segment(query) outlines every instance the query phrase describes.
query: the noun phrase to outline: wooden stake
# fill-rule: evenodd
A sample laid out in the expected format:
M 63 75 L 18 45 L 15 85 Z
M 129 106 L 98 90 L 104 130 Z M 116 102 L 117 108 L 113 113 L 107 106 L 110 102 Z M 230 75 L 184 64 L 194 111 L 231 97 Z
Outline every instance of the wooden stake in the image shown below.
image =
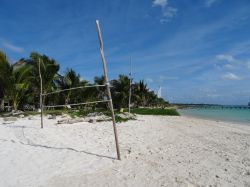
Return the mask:
M 98 37 L 100 45 L 100 51 L 103 67 L 104 76 L 107 87 L 107 91 L 109 99 L 109 103 L 112 116 L 113 126 L 115 138 L 116 147 L 117 155 L 118 160 L 121 160 L 120 153 L 119 145 L 118 141 L 118 137 L 116 127 L 115 115 L 114 113 L 112 99 L 110 89 L 110 87 L 107 75 L 107 70 L 106 63 L 104 55 L 103 47 L 103 43 L 102 39 L 101 32 L 99 24 L 99 20 L 96 20 L 96 24 L 98 35 Z
M 43 97 L 42 99 L 43 95 L 42 93 L 43 91 L 42 90 L 43 86 L 42 88 L 42 83 L 41 68 L 41 61 L 39 57 L 39 70 L 40 84 L 40 103 L 41 117 L 41 128 L 43 128 Z
M 129 114 L 130 112 L 131 98 L 131 93 L 132 89 L 131 91 L 132 87 L 131 89 L 132 83 L 132 71 L 131 62 L 132 64 L 131 59 L 131 55 L 130 57 L 130 70 L 129 77 L 130 81 L 129 85 L 130 83 L 129 88 L 129 105 L 128 103 L 129 107 L 128 105 L 129 110 Z

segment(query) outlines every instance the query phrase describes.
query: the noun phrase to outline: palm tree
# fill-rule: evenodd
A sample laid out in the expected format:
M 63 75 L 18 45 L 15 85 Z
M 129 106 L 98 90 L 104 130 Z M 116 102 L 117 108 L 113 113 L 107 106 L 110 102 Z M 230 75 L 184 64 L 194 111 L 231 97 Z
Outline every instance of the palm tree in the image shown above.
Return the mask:
M 56 81 L 55 79 L 56 84 L 60 90 L 69 89 L 75 87 L 79 87 L 80 85 L 80 75 L 76 73 L 73 69 L 67 69 L 64 76 L 57 76 Z M 75 93 L 80 92 L 77 90 L 73 91 L 73 95 L 71 90 L 68 91 L 63 92 L 59 95 L 63 96 L 65 105 L 66 104 L 69 104 L 71 100 L 76 100 L 77 94 Z
M 1 95 L 4 95 L 4 93 L 6 85 L 7 82 L 5 81 L 7 76 L 7 74 L 8 76 L 10 72 L 9 71 L 9 67 L 10 65 L 6 56 L 4 53 L 5 52 L 0 51 L 0 91 Z
M 117 80 L 113 80 L 111 81 L 112 85 L 111 92 L 112 90 L 113 100 L 114 106 L 118 108 L 119 109 L 123 107 L 128 107 L 129 91 L 130 84 L 130 80 L 127 76 L 123 75 L 119 75 L 119 79 Z
M 3 100 L 4 94 L 3 89 L 4 89 L 1 83 L 0 84 L 0 111 L 3 111 L 4 109 L 4 98 Z
M 19 104 L 23 98 L 24 98 L 29 87 L 28 76 L 31 66 L 19 66 L 11 65 L 8 61 L 6 57 L 2 52 L 0 56 L 1 60 L 0 71 L 1 76 L 0 77 L 1 87 L 2 93 L 6 96 L 4 97 L 12 102 L 13 109 L 15 110 L 18 108 Z
M 8 70 L 9 64 L 6 56 L 1 50 L 0 53 L 0 110 L 4 110 L 4 97 L 6 90 L 7 82 L 5 80 L 8 74 L 9 74 Z
M 10 64 L 5 54 L 0 51 L 0 110 L 3 110 L 3 99 L 8 99 L 12 104 L 14 109 L 16 109 L 24 103 L 38 103 L 40 92 L 40 84 L 38 62 L 41 61 L 41 71 L 43 83 L 43 88 L 42 92 L 46 94 L 55 90 L 68 89 L 75 87 L 90 85 L 87 81 L 80 79 L 80 75 L 71 69 L 67 69 L 63 77 L 58 72 L 60 67 L 59 66 L 54 59 L 52 59 L 45 55 L 34 52 L 30 54 L 30 59 L 21 59 L 15 64 Z M 55 94 L 48 95 L 43 99 L 44 104 L 50 104 L 54 105 L 59 104 L 66 104 L 102 100 L 107 99 L 106 87 L 92 87 L 62 92 Z M 142 80 L 131 85 L 133 94 L 132 97 L 133 103 L 137 106 L 163 106 L 167 103 L 162 98 L 158 98 L 154 92 L 149 90 L 146 83 Z M 129 78 L 124 75 L 119 75 L 119 78 L 111 81 L 111 91 L 115 107 L 119 109 L 119 108 L 128 106 L 129 88 Z M 99 77 L 95 77 L 93 85 L 105 85 L 106 83 L 103 75 Z M 106 103 L 101 103 L 91 106 L 107 107 Z
M 102 100 L 105 99 L 106 96 L 107 98 L 106 87 L 95 87 L 90 90 L 92 90 L 93 98 L 94 99 L 98 100 Z M 104 85 L 106 84 L 104 76 L 99 76 L 94 77 L 94 85 Z
M 158 100 L 157 95 L 153 92 L 155 91 L 149 91 L 146 96 L 147 104 L 149 106 L 156 106 L 158 104 Z
M 147 87 L 147 83 L 146 85 L 143 80 L 140 80 L 139 83 L 136 83 L 132 86 L 134 94 L 134 99 L 138 107 L 139 106 L 145 106 L 147 103 L 147 94 L 149 90 Z
M 44 55 L 40 55 L 39 53 L 33 52 L 30 55 L 30 56 L 32 67 L 30 79 L 32 84 L 32 88 L 35 96 L 37 97 L 35 98 L 39 98 L 40 90 L 39 68 L 39 59 L 41 63 L 41 71 L 43 87 L 43 93 L 47 94 L 45 93 L 51 92 L 57 89 L 54 81 L 59 70 L 60 66 L 58 65 L 54 59 L 50 59 L 48 56 Z M 46 97 L 44 97 L 43 101 L 45 104 L 46 100 Z

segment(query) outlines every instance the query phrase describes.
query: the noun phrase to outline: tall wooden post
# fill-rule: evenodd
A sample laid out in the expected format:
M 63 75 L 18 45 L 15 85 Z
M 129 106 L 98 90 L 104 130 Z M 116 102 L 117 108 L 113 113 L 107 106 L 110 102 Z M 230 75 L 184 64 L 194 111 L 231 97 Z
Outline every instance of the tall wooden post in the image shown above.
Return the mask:
M 131 59 L 131 55 L 130 57 L 130 67 L 129 80 L 130 78 L 129 87 L 129 104 L 128 102 L 129 113 L 130 113 L 131 99 L 132 84 L 132 69 L 131 65 L 132 67 L 131 62 L 132 64 Z
M 40 103 L 41 117 L 41 128 L 43 128 L 43 97 L 42 92 L 43 94 L 42 88 L 43 90 L 42 83 L 41 68 L 41 61 L 39 57 L 39 70 L 40 84 Z
M 103 47 L 103 43 L 102 39 L 101 32 L 99 24 L 99 20 L 96 20 L 96 24 L 98 35 L 98 37 L 100 45 L 100 51 L 103 67 L 104 76 L 107 87 L 107 91 L 108 95 L 109 103 L 112 116 L 113 126 L 115 138 L 116 147 L 117 155 L 118 160 L 121 160 L 120 153 L 119 145 L 118 141 L 118 137 L 116 127 L 115 115 L 114 112 L 112 100 L 110 89 L 110 87 L 107 75 L 107 70 L 106 63 L 104 55 Z

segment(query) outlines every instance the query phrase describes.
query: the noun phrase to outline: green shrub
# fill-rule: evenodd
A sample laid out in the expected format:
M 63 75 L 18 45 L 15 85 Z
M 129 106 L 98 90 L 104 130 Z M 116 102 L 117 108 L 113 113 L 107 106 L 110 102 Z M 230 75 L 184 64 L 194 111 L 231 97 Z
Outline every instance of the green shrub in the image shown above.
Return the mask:
M 177 111 L 177 110 L 173 108 L 171 109 L 155 108 L 135 108 L 131 109 L 131 112 L 136 114 L 145 115 L 163 115 L 176 116 L 180 116 L 180 115 Z

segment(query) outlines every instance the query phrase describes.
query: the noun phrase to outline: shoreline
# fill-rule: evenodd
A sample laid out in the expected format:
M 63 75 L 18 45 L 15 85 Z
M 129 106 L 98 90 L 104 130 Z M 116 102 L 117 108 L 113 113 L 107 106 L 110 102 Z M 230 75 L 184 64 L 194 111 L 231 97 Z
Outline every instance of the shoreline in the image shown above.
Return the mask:
M 193 114 L 186 114 L 181 112 L 182 109 L 178 109 L 177 111 L 179 112 L 181 116 L 194 118 L 198 119 L 209 120 L 215 122 L 223 122 L 233 124 L 241 125 L 250 126 L 250 122 L 246 122 L 234 120 L 220 119 L 216 119 L 216 116 L 215 118 L 202 116 Z
M 116 160 L 116 155 L 112 125 L 111 121 L 94 123 L 83 122 L 72 124 L 65 124 L 55 125 L 57 120 L 45 117 L 44 129 L 40 129 L 38 115 L 31 120 L 24 118 L 20 119 L 12 124 L 3 124 L 0 118 L 0 162 L 1 166 L 0 171 L 1 179 L 0 186 L 49 186 L 53 187 L 74 186 L 187 186 L 245 186 L 250 185 L 250 126 L 241 125 L 182 116 L 146 116 L 138 115 L 137 119 L 117 124 L 122 160 Z
M 217 120 L 209 118 L 204 118 L 196 116 L 188 115 L 183 115 L 179 116 L 182 117 L 184 119 L 194 120 L 198 120 L 209 123 L 210 125 L 214 126 L 229 127 L 239 129 L 245 129 L 250 130 L 250 125 L 246 123 L 236 122 L 229 121 L 223 120 Z

